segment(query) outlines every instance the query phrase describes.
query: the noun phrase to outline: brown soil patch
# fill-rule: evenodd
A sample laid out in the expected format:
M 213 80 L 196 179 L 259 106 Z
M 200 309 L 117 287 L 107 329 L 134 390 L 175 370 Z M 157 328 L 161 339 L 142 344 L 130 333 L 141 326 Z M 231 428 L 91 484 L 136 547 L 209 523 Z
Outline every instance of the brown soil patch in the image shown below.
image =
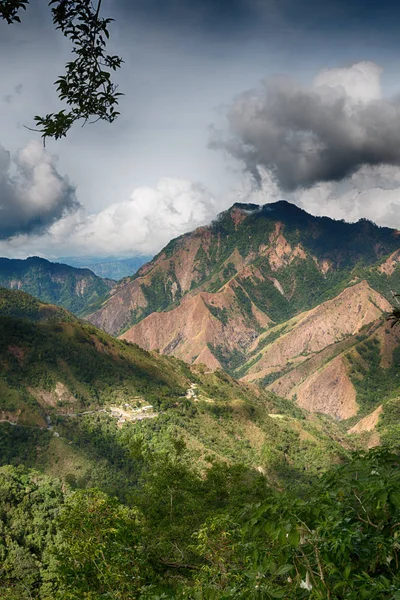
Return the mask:
M 339 419 L 344 419 L 349 418 L 357 413 L 358 408 L 356 400 L 356 391 L 347 373 L 346 367 L 341 356 L 338 356 L 292 391 L 297 394 L 297 404 L 303 408 L 313 412 L 320 412 Z
M 262 378 L 271 373 L 287 368 L 288 363 L 301 363 L 328 347 L 341 341 L 349 336 L 357 334 L 364 326 L 377 320 L 390 308 L 389 303 L 378 293 L 370 288 L 366 280 L 346 289 L 338 296 L 297 317 L 290 322 L 289 329 L 280 337 L 261 351 L 262 358 L 251 367 L 244 379 L 248 381 L 255 381 Z
M 362 419 L 355 425 L 350 429 L 348 431 L 349 434 L 361 433 L 365 431 L 371 431 L 375 429 L 378 423 L 379 418 L 383 411 L 382 405 L 380 405 L 371 413 Z
M 378 272 L 383 273 L 387 275 L 392 275 L 397 266 L 400 261 L 400 249 L 398 249 L 389 256 L 378 268 Z

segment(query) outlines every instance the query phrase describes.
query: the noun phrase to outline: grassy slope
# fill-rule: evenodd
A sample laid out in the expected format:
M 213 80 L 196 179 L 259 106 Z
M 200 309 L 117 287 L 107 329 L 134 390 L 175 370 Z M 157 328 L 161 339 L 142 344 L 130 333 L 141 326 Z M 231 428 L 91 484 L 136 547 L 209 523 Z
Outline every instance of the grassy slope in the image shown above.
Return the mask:
M 0 287 L 0 315 L 9 317 L 26 319 L 35 322 L 39 322 L 55 320 L 69 322 L 77 321 L 77 318 L 69 312 L 61 307 L 45 303 L 34 297 L 22 291 L 11 290 Z

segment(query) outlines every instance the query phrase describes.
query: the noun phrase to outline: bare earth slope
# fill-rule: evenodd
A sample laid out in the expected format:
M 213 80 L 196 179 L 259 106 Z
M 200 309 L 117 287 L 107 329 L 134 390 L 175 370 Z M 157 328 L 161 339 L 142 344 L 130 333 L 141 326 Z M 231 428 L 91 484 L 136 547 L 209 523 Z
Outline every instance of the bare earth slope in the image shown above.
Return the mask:
M 250 346 L 262 327 L 266 326 L 270 322 L 269 318 L 252 304 L 250 300 L 252 311 L 250 315 L 243 311 L 235 293 L 240 286 L 236 281 L 227 285 L 219 294 L 203 292 L 191 297 L 186 297 L 178 307 L 168 312 L 157 312 L 153 313 L 127 331 L 121 338 L 138 344 L 148 350 L 158 349 L 164 354 L 172 354 L 188 362 L 201 362 L 212 368 L 221 367 L 220 363 L 209 347 L 216 347 L 221 344 L 231 352 L 243 351 Z

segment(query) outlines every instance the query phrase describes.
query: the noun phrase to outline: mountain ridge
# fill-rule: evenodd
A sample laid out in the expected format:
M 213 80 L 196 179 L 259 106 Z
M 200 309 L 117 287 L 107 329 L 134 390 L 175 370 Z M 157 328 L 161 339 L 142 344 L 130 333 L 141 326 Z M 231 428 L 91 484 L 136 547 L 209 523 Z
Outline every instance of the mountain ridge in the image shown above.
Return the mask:
M 391 288 L 400 286 L 400 240 L 399 231 L 377 226 L 366 219 L 351 223 L 310 215 L 298 207 L 283 201 L 262 206 L 235 204 L 212 223 L 171 241 L 152 261 L 115 287 L 107 301 L 88 319 L 97 326 L 149 350 L 156 349 L 164 354 L 177 356 L 190 363 L 204 363 L 210 368 L 222 368 L 234 375 L 269 386 L 273 384 L 273 372 L 258 372 L 265 361 L 255 350 L 257 345 L 267 345 L 271 356 L 281 344 L 292 325 L 291 319 L 304 322 L 308 310 L 325 315 L 327 322 L 337 322 L 338 335 L 327 337 L 320 326 L 312 326 L 307 335 L 316 338 L 320 353 L 330 346 L 336 350 L 346 336 L 355 336 L 367 325 L 380 320 L 390 309 Z M 326 391 L 326 401 L 316 402 L 315 397 L 319 385 L 318 374 L 312 372 L 295 393 L 284 384 L 286 398 L 294 398 L 310 410 L 321 410 L 339 418 L 350 418 L 358 409 L 356 394 L 348 377 L 345 363 L 339 358 L 325 367 L 328 382 L 340 378 L 334 395 Z M 300 324 L 295 327 L 289 349 L 276 369 L 276 378 L 288 382 L 294 364 L 303 372 L 296 348 L 305 326 Z
M 151 256 L 138 255 L 133 257 L 117 257 L 113 256 L 107 257 L 80 256 L 76 257 L 61 257 L 53 262 L 64 264 L 77 268 L 86 268 L 90 270 L 96 275 L 104 279 L 111 279 L 117 281 L 134 274 L 142 265 L 151 260 Z
M 116 283 L 112 281 L 100 278 L 88 269 L 75 268 L 61 263 L 54 263 L 40 257 L 30 257 L 24 260 L 16 259 L 0 258 L 0 286 L 15 290 L 21 290 L 45 302 L 56 304 L 65 308 L 80 316 L 89 310 L 89 306 L 93 305 L 105 296 Z
M 306 266 L 310 269 L 314 268 L 324 277 L 338 266 L 346 268 L 354 267 L 361 259 L 370 264 L 397 250 L 400 242 L 398 231 L 376 226 L 365 219 L 353 224 L 333 220 L 327 217 L 313 217 L 301 209 L 284 201 L 248 209 L 238 202 L 222 213 L 214 222 L 174 239 L 151 261 L 139 269 L 133 277 L 125 279 L 98 311 L 89 316 L 89 320 L 115 336 L 153 312 L 167 309 L 178 304 L 185 295 L 204 290 L 214 292 L 242 269 L 253 263 L 255 259 L 264 257 L 264 262 L 268 263 L 271 286 L 280 294 L 279 287 L 286 287 L 273 275 L 282 268 L 306 256 L 313 262 Z M 307 239 L 300 239 L 298 228 L 300 224 L 307 232 Z M 114 310 L 109 320 L 107 313 L 108 302 Z M 283 294 L 290 298 L 291 292 L 290 284 Z M 341 239 L 341 248 L 337 244 L 337 239 Z M 282 227 L 286 227 L 284 236 Z M 313 255 L 316 250 L 320 255 Z M 268 293 L 273 296 L 273 289 Z M 334 234 L 329 230 L 335 228 Z M 324 283 L 321 277 L 319 283 Z

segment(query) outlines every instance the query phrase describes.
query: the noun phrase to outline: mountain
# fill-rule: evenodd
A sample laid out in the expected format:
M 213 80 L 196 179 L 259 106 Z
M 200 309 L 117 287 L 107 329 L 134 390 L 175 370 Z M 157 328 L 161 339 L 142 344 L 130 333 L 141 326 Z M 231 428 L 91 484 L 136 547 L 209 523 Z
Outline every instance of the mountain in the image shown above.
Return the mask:
M 100 277 L 115 280 L 119 280 L 135 274 L 142 265 L 151 260 L 152 256 L 144 256 L 143 255 L 128 258 L 110 257 L 104 258 L 87 256 L 79 257 L 64 257 L 57 259 L 62 263 L 78 268 L 87 268 Z
M 56 307 L 43 304 L 21 292 L 5 290 L 0 297 L 0 464 L 25 464 L 84 487 L 95 485 L 122 496 L 139 476 L 141 466 L 134 457 L 135 444 L 145 440 L 154 450 L 168 446 L 172 440 L 183 440 L 194 462 L 201 468 L 207 468 L 215 460 L 232 464 L 241 463 L 266 474 L 272 481 L 298 483 L 314 477 L 333 461 L 340 459 L 353 444 L 331 419 L 310 414 L 269 392 L 265 392 L 250 384 L 240 383 L 221 371 L 208 373 L 203 366 L 190 366 L 175 358 L 148 352 L 125 341 L 116 339 Z
M 108 301 L 89 317 L 92 322 L 114 335 L 122 333 L 154 312 L 168 311 L 180 305 L 184 299 L 189 301 L 201 292 L 213 293 L 217 303 L 214 312 L 229 317 L 228 307 L 220 299 L 222 294 L 233 296 L 237 306 L 253 335 L 263 328 L 266 318 L 279 324 L 304 310 L 308 310 L 342 290 L 363 267 L 372 265 L 399 249 L 400 240 L 398 231 L 387 228 L 379 227 L 366 220 L 351 224 L 322 217 L 313 217 L 294 205 L 282 201 L 262 206 L 237 204 L 219 216 L 215 222 L 171 241 L 152 261 L 142 267 L 134 277 L 125 279 L 116 287 Z M 386 273 L 378 273 L 377 281 L 384 286 L 387 281 Z
M 89 306 L 93 305 L 106 295 L 113 286 L 114 282 L 100 278 L 88 269 L 78 269 L 63 264 L 53 263 L 38 257 L 30 257 L 24 260 L 0 258 L 0 286 L 14 290 L 22 290 L 43 301 L 59 305 L 78 315 L 82 315 L 89 310 Z
M 174 240 L 156 257 L 136 274 L 117 285 L 101 308 L 87 318 L 95 325 L 149 350 L 156 349 L 166 355 L 173 355 L 193 364 L 205 363 L 210 369 L 223 368 L 236 377 L 264 386 L 310 410 L 327 413 L 338 419 L 350 418 L 364 410 L 349 372 L 350 349 L 358 344 L 358 338 L 375 330 L 381 353 L 385 355 L 398 344 L 397 332 L 384 327 L 385 314 L 391 310 L 392 289 L 400 289 L 400 239 L 398 231 L 377 226 L 366 219 L 352 224 L 323 217 L 314 217 L 286 201 L 262 206 L 236 204 L 211 224 Z

